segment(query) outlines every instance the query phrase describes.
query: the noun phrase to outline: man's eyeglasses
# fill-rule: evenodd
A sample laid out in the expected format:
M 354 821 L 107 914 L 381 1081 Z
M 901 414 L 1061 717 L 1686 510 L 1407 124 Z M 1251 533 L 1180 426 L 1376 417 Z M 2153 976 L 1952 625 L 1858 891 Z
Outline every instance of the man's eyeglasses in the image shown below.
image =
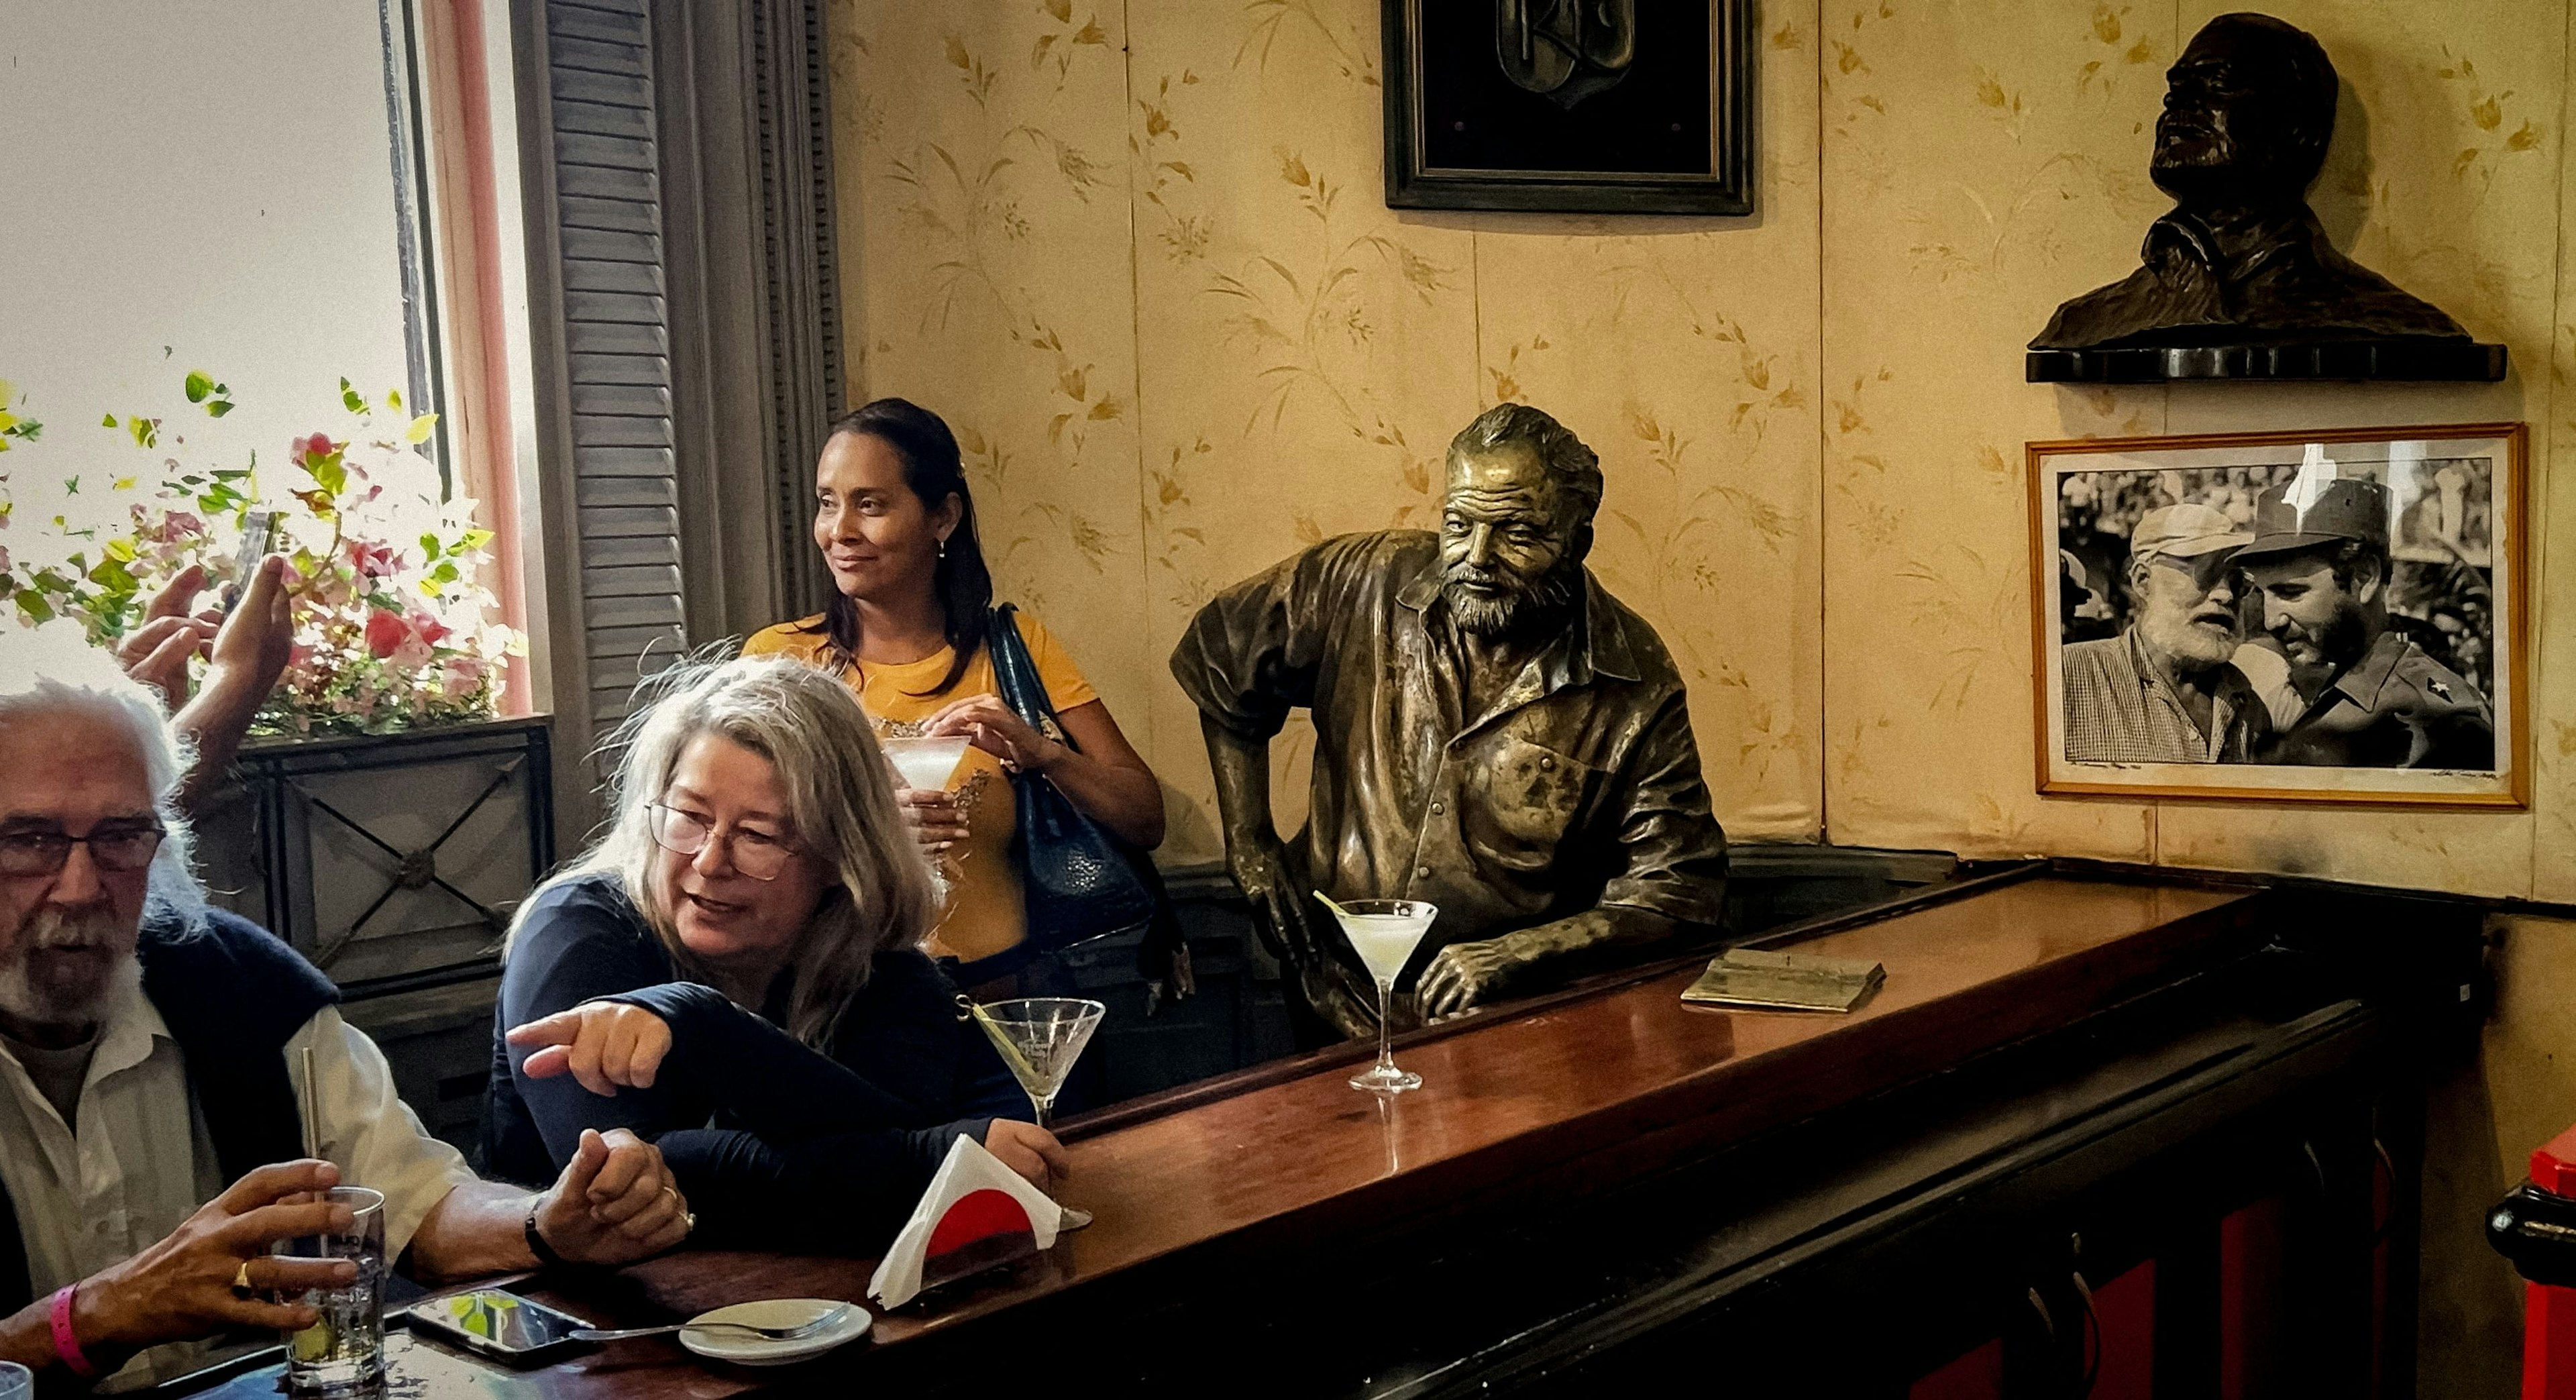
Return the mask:
M 55 875 L 65 867 L 73 845 L 86 845 L 94 865 L 103 872 L 127 873 L 147 868 L 167 834 L 158 823 L 97 829 L 79 838 L 60 831 L 21 831 L 0 833 L 0 876 L 35 877 Z
M 796 849 L 775 837 L 736 826 L 726 839 L 726 858 L 736 871 L 749 878 L 767 882 L 778 878 Z M 660 803 L 648 806 L 651 835 L 658 846 L 675 854 L 693 858 L 701 854 L 715 837 L 715 826 L 703 818 Z

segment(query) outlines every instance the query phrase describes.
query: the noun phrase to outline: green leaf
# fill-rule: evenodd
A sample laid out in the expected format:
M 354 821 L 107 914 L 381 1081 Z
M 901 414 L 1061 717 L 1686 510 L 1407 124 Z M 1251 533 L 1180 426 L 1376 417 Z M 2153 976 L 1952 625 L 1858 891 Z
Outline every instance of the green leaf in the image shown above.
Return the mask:
M 440 543 L 434 533 L 424 533 L 419 540 L 426 560 L 434 561 L 439 558 L 441 551 Z
M 339 381 L 343 404 L 351 413 L 360 413 L 366 410 L 365 400 L 354 390 L 349 380 L 344 377 Z
M 130 564 L 137 555 L 132 541 L 125 537 L 111 537 L 102 550 L 110 559 L 122 564 Z
M 126 426 L 137 446 L 149 448 L 157 444 L 159 420 L 134 417 L 126 419 Z
M 113 429 L 118 426 L 118 421 L 114 413 L 108 413 L 102 418 L 102 427 Z
M 230 482 L 244 479 L 250 475 L 250 471 L 238 469 L 214 469 L 211 473 L 212 478 L 217 481 Z
M 494 535 L 491 531 L 483 529 L 470 529 L 460 537 L 450 553 L 457 554 L 470 554 L 480 551 L 492 541 Z
M 387 407 L 392 411 L 399 413 L 403 410 L 403 401 L 399 389 L 388 390 L 386 398 Z
M 206 405 L 206 410 L 210 417 L 221 418 L 234 409 L 234 403 L 225 399 L 218 399 Z
M 406 432 L 405 442 L 415 445 L 428 441 L 439 415 L 432 413 L 418 416 L 412 420 Z
M 190 403 L 202 403 L 214 392 L 214 383 L 209 376 L 200 371 L 190 370 L 185 377 L 184 384 L 185 396 Z
M 460 574 L 453 560 L 442 562 L 430 573 L 429 577 L 441 584 L 452 583 L 459 579 Z
M 57 615 L 43 595 L 32 589 L 25 589 L 17 593 L 16 600 L 18 606 L 31 625 L 40 625 L 51 620 Z
M 336 453 L 320 458 L 308 457 L 305 464 L 307 471 L 324 491 L 333 496 L 338 495 L 346 486 L 346 473 L 341 454 Z

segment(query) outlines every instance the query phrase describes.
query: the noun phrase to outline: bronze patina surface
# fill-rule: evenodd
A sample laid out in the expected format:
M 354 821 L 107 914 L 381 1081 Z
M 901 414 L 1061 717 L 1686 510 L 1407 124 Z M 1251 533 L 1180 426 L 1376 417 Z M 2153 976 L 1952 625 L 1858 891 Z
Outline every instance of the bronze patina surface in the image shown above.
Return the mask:
M 2333 65 L 2314 36 L 2267 15 L 2221 14 L 2204 26 L 2170 70 L 2150 165 L 2153 181 L 2177 203 L 2148 228 L 2137 272 L 2065 302 L 2030 345 L 2033 379 L 2167 377 L 2166 370 L 2130 375 L 2125 364 L 2183 364 L 2182 377 L 2278 377 L 2499 378 L 2503 364 L 2447 314 L 2354 261 L 2332 245 L 2304 193 L 2322 169 L 2334 125 L 2338 83 Z M 2236 351 L 2233 355 L 2156 357 L 2168 351 Z
M 1478 418 L 1450 447 L 1442 529 L 1343 536 L 1311 548 L 1228 590 L 1200 611 L 1172 658 L 1176 678 L 1203 713 L 1231 867 L 1275 951 L 1293 966 L 1308 1009 L 1344 1036 L 1374 1033 L 1374 991 L 1332 920 L 1310 897 L 1428 899 L 1442 912 L 1399 985 L 1415 991 L 1398 1018 L 1451 1014 L 1573 967 L 1597 965 L 1607 950 L 1716 924 L 1723 896 L 1726 843 L 1703 782 L 1679 673 L 1652 627 L 1609 594 L 1583 565 L 1601 485 L 1595 455 L 1542 411 L 1508 403 Z M 1294 708 L 1309 709 L 1317 735 L 1307 828 L 1293 845 L 1277 835 L 1269 809 L 1269 743 Z

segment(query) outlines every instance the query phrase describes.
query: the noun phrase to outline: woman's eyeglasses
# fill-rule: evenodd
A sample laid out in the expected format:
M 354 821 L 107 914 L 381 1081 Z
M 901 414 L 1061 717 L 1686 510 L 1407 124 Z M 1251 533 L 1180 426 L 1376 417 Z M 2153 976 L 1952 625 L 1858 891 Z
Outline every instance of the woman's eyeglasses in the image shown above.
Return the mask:
M 103 872 L 128 873 L 148 867 L 167 833 L 158 823 L 100 828 L 78 838 L 59 831 L 20 831 L 0 833 L 0 876 L 35 877 L 56 875 L 66 866 L 73 845 L 86 845 L 94 865 Z
M 736 826 L 725 840 L 727 862 L 739 873 L 754 880 L 769 881 L 778 878 L 796 849 L 775 837 Z M 702 853 L 715 838 L 716 826 L 702 817 L 657 802 L 649 805 L 650 828 L 655 844 L 677 855 L 694 858 Z

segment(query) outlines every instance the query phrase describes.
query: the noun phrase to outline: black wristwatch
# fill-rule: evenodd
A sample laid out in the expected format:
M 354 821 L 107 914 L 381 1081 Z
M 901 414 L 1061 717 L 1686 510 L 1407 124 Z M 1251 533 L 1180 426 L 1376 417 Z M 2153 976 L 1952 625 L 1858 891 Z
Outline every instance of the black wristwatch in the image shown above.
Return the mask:
M 568 1262 L 557 1253 L 542 1236 L 538 1227 L 538 1214 L 543 1198 L 539 1197 L 539 1205 L 532 1205 L 524 1223 L 525 1240 L 541 1269 L 558 1269 L 568 1267 Z

